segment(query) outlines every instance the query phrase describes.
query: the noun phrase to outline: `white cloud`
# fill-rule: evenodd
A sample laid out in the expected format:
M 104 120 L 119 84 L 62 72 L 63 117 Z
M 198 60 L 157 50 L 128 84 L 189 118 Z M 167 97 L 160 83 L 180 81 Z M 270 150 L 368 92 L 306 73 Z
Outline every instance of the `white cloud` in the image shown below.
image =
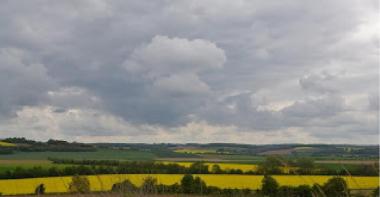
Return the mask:
M 249 0 L 197 0 L 181 1 L 86 0 L 55 2 L 40 0 L 36 1 L 0 1 L 0 107 L 0 129 L 8 128 L 9 132 L 2 132 L 3 136 L 22 135 L 45 138 L 57 136 L 69 137 L 73 131 L 81 133 L 80 140 L 121 139 L 150 142 L 162 140 L 196 141 L 273 142 L 302 141 L 319 142 L 328 141 L 365 143 L 367 138 L 369 143 L 378 133 L 379 44 L 378 2 L 357 0 L 316 1 L 288 0 L 274 2 Z M 284 138 L 285 134 L 293 137 Z

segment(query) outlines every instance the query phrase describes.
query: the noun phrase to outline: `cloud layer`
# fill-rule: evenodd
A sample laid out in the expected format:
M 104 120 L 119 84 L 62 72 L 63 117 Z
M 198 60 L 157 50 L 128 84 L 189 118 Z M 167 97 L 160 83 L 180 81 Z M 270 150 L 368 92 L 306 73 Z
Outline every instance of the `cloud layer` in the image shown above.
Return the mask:
M 57 138 L 86 141 L 151 142 L 230 142 L 253 143 L 345 143 L 378 144 L 379 124 L 379 46 L 378 1 L 343 0 L 310 2 L 298 1 L 265 2 L 252 0 L 198 0 L 122 1 L 88 0 L 52 2 L 47 0 L 32 1 L 4 1 L 0 3 L 0 115 L 0 136 L 24 136 L 35 139 Z

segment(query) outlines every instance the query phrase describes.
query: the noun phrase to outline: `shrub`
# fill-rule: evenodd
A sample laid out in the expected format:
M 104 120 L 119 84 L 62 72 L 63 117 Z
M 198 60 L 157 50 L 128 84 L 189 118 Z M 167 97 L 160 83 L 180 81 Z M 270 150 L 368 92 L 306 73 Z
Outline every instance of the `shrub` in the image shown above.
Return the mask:
M 45 192 L 45 188 L 44 184 L 41 184 L 37 186 L 35 190 L 35 194 L 38 195 L 46 193 Z
M 265 175 L 262 181 L 262 191 L 261 189 L 262 194 L 272 197 L 272 196 L 276 196 L 277 191 L 279 186 L 276 180 L 270 176 L 266 175 Z
M 198 194 L 202 194 L 207 190 L 207 186 L 205 182 L 203 180 L 202 181 L 200 177 L 195 177 L 197 178 L 194 178 L 192 186 L 192 190 L 191 193 Z
M 157 193 L 157 179 L 152 177 L 146 177 L 143 182 L 142 186 L 141 187 L 142 192 L 146 194 L 153 194 Z
M 296 193 L 298 197 L 310 197 L 314 196 L 312 194 L 312 188 L 310 186 L 306 185 L 301 185 L 296 188 L 294 189 L 296 189 Z
M 294 187 L 286 186 L 283 186 L 279 187 L 276 193 L 276 196 L 281 197 L 292 197 L 296 196 L 296 189 Z
M 347 184 L 345 180 L 340 177 L 335 177 L 330 179 L 323 185 L 322 189 L 327 197 L 348 197 L 349 195 L 347 188 Z
M 137 191 L 138 189 L 132 182 L 128 180 L 124 180 L 123 182 L 119 183 L 117 183 L 113 184 L 111 191 L 115 192 L 126 193 L 133 193 Z
M 69 191 L 75 193 L 86 193 L 90 192 L 90 183 L 87 177 L 82 177 L 77 175 L 72 177 L 72 181 L 69 185 Z
M 182 192 L 186 194 L 190 194 L 192 192 L 193 184 L 194 179 L 192 175 L 188 174 L 186 174 L 181 180 L 181 186 Z
M 379 187 L 378 187 L 373 191 L 372 196 L 375 197 L 379 197 Z

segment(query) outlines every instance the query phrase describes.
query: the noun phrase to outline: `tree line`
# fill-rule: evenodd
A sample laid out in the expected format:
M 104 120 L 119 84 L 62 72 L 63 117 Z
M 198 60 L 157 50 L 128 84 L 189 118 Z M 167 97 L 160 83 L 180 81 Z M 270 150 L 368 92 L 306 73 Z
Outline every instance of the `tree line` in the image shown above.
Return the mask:
M 41 142 L 27 139 L 22 137 L 12 137 L 14 138 L 10 138 L 2 139 L 1 141 L 10 143 L 17 144 L 17 146 L 9 147 L 0 147 L 0 154 L 12 154 L 17 151 L 26 152 L 44 152 L 48 151 L 57 152 L 82 152 L 97 151 L 96 147 L 93 146 L 89 144 L 80 143 L 76 142 L 69 142 L 62 140 L 57 140 L 51 139 L 45 142 Z
M 113 160 L 79 160 L 67 159 L 49 158 L 53 163 L 62 164 L 90 165 L 105 166 L 114 166 L 127 168 L 130 173 L 158 173 L 181 174 L 191 173 L 192 174 L 248 174 L 257 175 L 268 174 L 279 175 L 283 174 L 304 175 L 350 175 L 373 176 L 379 176 L 379 168 L 378 163 L 373 165 L 367 164 L 357 165 L 348 170 L 343 166 L 337 170 L 337 169 L 326 168 L 321 166 L 317 166 L 312 158 L 304 158 L 288 159 L 278 156 L 268 156 L 264 161 L 258 164 L 257 170 L 243 171 L 240 169 L 222 169 L 218 164 L 214 164 L 209 167 L 209 166 L 201 162 L 194 162 L 191 166 L 187 168 L 174 163 L 168 164 L 163 164 L 163 163 L 147 161 L 143 162 L 137 162 Z M 286 172 L 282 169 L 285 167 L 290 167 L 290 171 Z

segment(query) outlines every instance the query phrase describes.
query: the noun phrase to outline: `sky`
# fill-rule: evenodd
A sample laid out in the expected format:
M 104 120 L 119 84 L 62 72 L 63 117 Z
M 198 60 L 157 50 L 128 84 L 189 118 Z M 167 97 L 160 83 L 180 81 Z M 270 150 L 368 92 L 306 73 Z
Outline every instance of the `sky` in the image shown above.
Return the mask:
M 2 0 L 0 4 L 0 137 L 24 137 L 37 140 L 60 139 L 85 142 L 202 143 L 219 142 L 257 144 L 284 143 L 334 143 L 379 144 L 379 51 L 380 45 L 379 0 L 283 0 L 279 1 L 237 0 L 67 0 L 60 1 L 40 0 Z

